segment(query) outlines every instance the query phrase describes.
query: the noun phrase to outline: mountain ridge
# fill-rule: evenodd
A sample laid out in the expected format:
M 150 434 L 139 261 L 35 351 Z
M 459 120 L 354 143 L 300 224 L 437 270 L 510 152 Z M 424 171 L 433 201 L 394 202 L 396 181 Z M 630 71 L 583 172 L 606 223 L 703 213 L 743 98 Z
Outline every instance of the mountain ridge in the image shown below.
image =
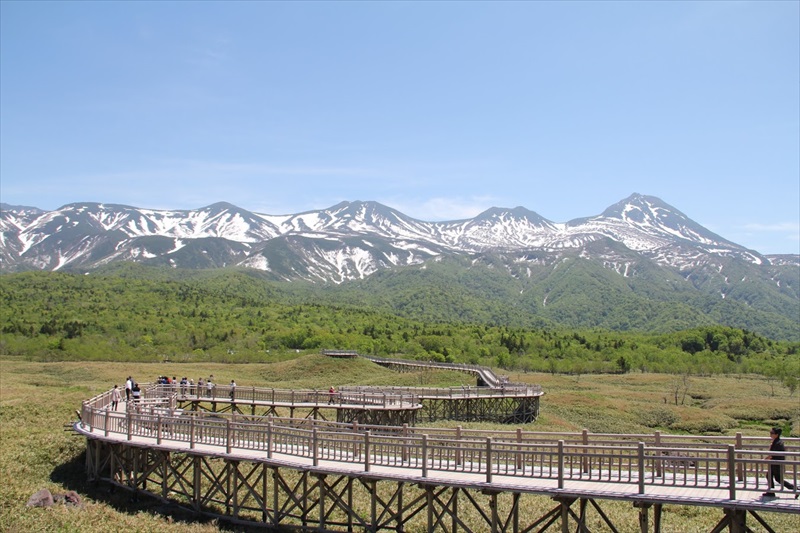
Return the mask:
M 555 323 L 575 324 L 582 327 L 657 328 L 659 320 L 679 326 L 695 321 L 751 328 L 784 338 L 800 337 L 800 256 L 760 254 L 714 234 L 659 198 L 636 193 L 595 215 L 557 224 L 524 207 L 490 208 L 471 219 L 436 222 L 421 221 L 375 201 L 342 202 L 324 209 L 284 215 L 256 214 L 224 201 L 193 210 L 157 210 L 93 202 L 69 204 L 52 212 L 30 207 L 0 205 L 0 272 L 7 273 L 29 270 L 90 272 L 120 261 L 191 270 L 243 267 L 260 272 L 264 279 L 282 282 L 308 282 L 326 288 L 366 286 L 357 299 L 379 303 L 387 298 L 394 313 L 415 310 L 430 319 L 458 316 L 459 302 L 486 300 L 490 312 L 481 318 L 490 322 L 504 319 L 512 309 Z M 432 280 L 424 272 L 436 272 L 450 281 Z M 406 293 L 404 284 L 421 294 Z

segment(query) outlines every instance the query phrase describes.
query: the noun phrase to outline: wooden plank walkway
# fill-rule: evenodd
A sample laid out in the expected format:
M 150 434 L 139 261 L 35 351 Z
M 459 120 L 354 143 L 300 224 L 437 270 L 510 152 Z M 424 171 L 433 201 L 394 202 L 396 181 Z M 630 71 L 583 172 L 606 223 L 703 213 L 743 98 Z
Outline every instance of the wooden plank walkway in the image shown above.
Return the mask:
M 139 447 L 245 461 L 262 462 L 298 470 L 310 470 L 322 474 L 343 474 L 356 477 L 361 476 L 419 484 L 465 487 L 482 490 L 529 493 L 555 497 L 563 496 L 596 498 L 678 505 L 693 505 L 763 511 L 800 513 L 800 502 L 792 492 L 777 490 L 775 499 L 762 497 L 763 481 L 760 489 L 757 480 L 746 479 L 736 483 L 736 498 L 731 501 L 728 480 L 725 476 L 716 481 L 720 488 L 668 484 L 669 479 L 662 479 L 656 484 L 646 483 L 646 493 L 640 493 L 639 479 L 632 475 L 629 482 L 614 471 L 585 473 L 588 480 L 572 479 L 564 480 L 560 489 L 558 479 L 541 476 L 532 471 L 524 475 L 508 475 L 493 472 L 489 483 L 485 472 L 452 471 L 434 467 L 435 461 L 424 468 L 415 461 L 405 461 L 406 466 L 386 466 L 373 459 L 366 468 L 364 461 L 349 461 L 315 458 L 308 447 L 297 445 L 291 449 L 283 451 L 277 446 L 271 452 L 226 443 L 186 442 L 186 435 L 163 432 L 159 440 L 156 430 L 151 430 L 151 435 L 134 434 L 128 438 L 127 434 L 119 432 L 106 432 L 103 427 L 83 427 L 79 422 L 75 427 L 77 432 L 89 438 Z M 121 411 L 109 415 L 120 423 L 125 420 L 125 413 Z M 656 481 L 651 473 L 646 478 L 651 482 Z M 691 483 L 692 477 L 685 477 L 684 482 Z M 606 478 L 611 481 L 595 481 Z

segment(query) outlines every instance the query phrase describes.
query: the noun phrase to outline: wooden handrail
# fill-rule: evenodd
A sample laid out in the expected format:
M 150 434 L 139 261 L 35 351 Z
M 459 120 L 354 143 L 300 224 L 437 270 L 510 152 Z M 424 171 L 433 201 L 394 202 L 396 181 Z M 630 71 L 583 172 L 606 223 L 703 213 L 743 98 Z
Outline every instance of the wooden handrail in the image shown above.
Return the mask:
M 640 495 L 652 486 L 690 486 L 695 488 L 726 489 L 733 495 L 742 490 L 765 490 L 770 466 L 768 444 L 762 437 L 760 449 L 736 449 L 735 442 L 742 442 L 741 436 L 714 439 L 718 444 L 702 443 L 706 436 L 683 436 L 679 447 L 665 444 L 666 436 L 659 433 L 636 440 L 641 435 L 579 433 L 483 432 L 460 429 L 448 432 L 437 428 L 390 428 L 350 426 L 353 431 L 343 431 L 341 427 L 307 424 L 307 420 L 270 418 L 268 422 L 228 417 L 172 414 L 169 410 L 124 412 L 92 407 L 88 402 L 83 405 L 82 423 L 85 431 L 112 440 L 153 439 L 157 445 L 167 445 L 171 442 L 188 443 L 191 450 L 198 444 L 218 447 L 227 455 L 235 455 L 237 450 L 261 450 L 271 459 L 276 453 L 306 458 L 316 467 L 321 459 L 361 465 L 366 472 L 376 465 L 420 470 L 421 476 L 426 477 L 437 471 L 456 471 L 482 475 L 488 484 L 497 476 L 553 478 L 561 489 L 572 480 L 637 484 Z M 784 479 L 796 484 L 800 475 L 800 452 L 784 452 Z M 786 438 L 794 446 L 800 440 Z

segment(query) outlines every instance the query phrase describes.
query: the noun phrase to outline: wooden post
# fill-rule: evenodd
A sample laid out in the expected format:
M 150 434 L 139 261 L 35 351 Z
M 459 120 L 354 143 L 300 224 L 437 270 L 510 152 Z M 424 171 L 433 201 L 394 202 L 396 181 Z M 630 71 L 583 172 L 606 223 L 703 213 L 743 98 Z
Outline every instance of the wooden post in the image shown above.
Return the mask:
M 131 411 L 127 411 L 126 415 L 127 421 L 127 440 L 130 441 L 132 440 L 132 416 Z
M 318 446 L 318 431 L 316 427 L 312 429 L 312 440 L 311 444 L 312 452 L 312 463 L 314 467 L 318 466 L 319 462 L 318 451 L 319 453 Z
M 369 472 L 371 467 L 370 454 L 370 432 L 369 430 L 364 433 L 364 468 L 365 472 Z
M 168 464 L 170 461 L 170 452 L 161 452 L 161 464 L 162 470 L 161 497 L 166 500 L 169 494 L 168 487 L 169 486 L 168 481 Z
M 486 441 L 486 482 L 491 484 L 492 480 L 493 469 L 492 452 L 492 438 L 487 436 Z
M 727 455 L 728 463 L 729 487 L 729 500 L 735 500 L 736 496 L 736 469 L 737 465 L 736 460 L 735 449 L 734 445 L 728 445 Z
M 634 507 L 637 507 L 639 510 L 639 525 L 641 533 L 649 533 L 649 509 L 651 505 L 650 503 L 642 502 L 634 502 Z
M 273 450 L 273 442 L 274 438 L 273 433 L 273 426 L 272 415 L 270 415 L 267 424 L 267 456 L 270 460 L 272 458 Z
M 563 490 L 564 486 L 564 441 L 559 439 L 558 444 L 558 488 Z
M 195 512 L 199 514 L 201 510 L 201 505 L 202 495 L 201 491 L 202 469 L 202 457 L 198 456 L 194 456 L 192 460 L 193 464 L 193 500 L 192 502 Z
M 195 447 L 195 418 L 197 417 L 192 416 L 190 419 L 190 449 L 194 449 Z
M 655 459 L 655 477 L 662 477 L 663 473 L 663 461 L 659 459 Z M 654 435 L 655 448 L 661 448 L 661 431 L 656 431 Z
M 639 494 L 645 494 L 645 466 L 644 443 L 639 441 L 637 448 L 638 464 L 638 486 Z
M 516 435 L 518 444 L 517 449 L 515 464 L 515 469 L 523 469 L 522 448 L 521 444 L 523 441 L 523 429 L 518 427 L 516 430 Z
M 740 462 L 737 462 L 737 481 L 744 481 L 744 464 Z M 740 450 L 743 449 L 743 443 L 742 434 L 737 431 L 735 439 L 735 447 Z M 740 459 L 742 458 L 742 454 L 738 454 L 736 458 Z
M 409 460 L 408 445 L 407 436 L 408 438 L 408 424 L 404 422 L 402 429 L 402 435 L 404 439 L 401 444 L 401 458 L 404 463 Z
M 162 418 L 161 414 L 158 414 L 156 419 L 157 425 L 157 444 L 160 445 L 162 444 Z
M 421 442 L 422 449 L 422 477 L 427 477 L 428 473 L 428 438 L 427 434 L 422 434 L 422 444 Z
M 239 500 L 238 496 L 239 488 L 239 461 L 231 461 L 229 464 L 229 478 L 232 478 L 229 498 L 232 498 L 232 511 L 231 513 L 234 518 L 239 518 Z
M 109 426 L 108 428 L 109 422 L 109 411 L 107 408 L 105 412 L 104 427 L 104 435 L 107 437 L 109 434 Z
M 229 454 L 231 453 L 232 443 L 231 445 L 232 435 L 231 420 L 226 418 L 226 453 Z
M 456 446 L 456 465 L 462 465 L 462 455 L 461 446 L 460 442 Z M 458 425 L 456 428 L 456 440 L 459 441 L 461 440 L 462 436 L 462 426 Z
M 588 451 L 589 439 L 588 430 L 584 428 L 582 431 L 582 442 L 585 448 L 583 453 L 586 454 L 582 460 L 582 473 L 589 473 L 589 462 Z

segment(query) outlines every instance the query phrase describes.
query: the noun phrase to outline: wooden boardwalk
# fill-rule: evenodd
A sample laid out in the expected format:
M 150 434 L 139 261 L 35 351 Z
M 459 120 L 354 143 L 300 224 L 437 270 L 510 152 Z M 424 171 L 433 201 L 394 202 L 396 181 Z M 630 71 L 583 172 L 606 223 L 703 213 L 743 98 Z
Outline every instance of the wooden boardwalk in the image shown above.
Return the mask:
M 551 527 L 567 531 L 570 521 L 585 528 L 586 514 L 594 507 L 614 531 L 599 502 L 609 500 L 631 502 L 639 515 L 640 531 L 661 531 L 663 505 L 688 505 L 718 508 L 724 513 L 715 531 L 746 532 L 748 514 L 769 531 L 774 531 L 760 515 L 766 512 L 787 513 L 800 517 L 798 490 L 777 489 L 775 498 L 765 498 L 768 446 L 766 438 L 654 435 L 594 435 L 587 432 L 558 434 L 516 431 L 489 431 L 373 425 L 309 418 L 287 418 L 243 412 L 242 406 L 269 404 L 265 399 L 186 396 L 185 401 L 192 405 L 212 401 L 220 407 L 218 411 L 180 410 L 172 392 L 152 387 L 138 410 L 110 411 L 110 392 L 84 402 L 75 430 L 87 438 L 87 473 L 91 479 L 100 479 L 236 522 L 313 531 L 382 530 L 407 531 L 415 519 L 423 521 L 422 529 L 452 531 L 544 531 Z M 404 409 L 416 402 L 381 395 L 349 404 L 343 399 L 342 408 Z M 557 502 L 556 508 L 542 516 L 529 517 L 521 510 L 520 497 L 546 496 Z M 310 402 L 307 394 L 296 393 L 291 406 L 313 413 L 328 406 L 324 395 Z M 785 479 L 797 486 L 800 476 L 800 452 L 786 452 Z M 360 489 L 370 501 L 367 512 L 351 501 Z M 478 527 L 460 518 L 466 509 L 480 518 Z M 796 450 L 800 439 L 784 439 Z

